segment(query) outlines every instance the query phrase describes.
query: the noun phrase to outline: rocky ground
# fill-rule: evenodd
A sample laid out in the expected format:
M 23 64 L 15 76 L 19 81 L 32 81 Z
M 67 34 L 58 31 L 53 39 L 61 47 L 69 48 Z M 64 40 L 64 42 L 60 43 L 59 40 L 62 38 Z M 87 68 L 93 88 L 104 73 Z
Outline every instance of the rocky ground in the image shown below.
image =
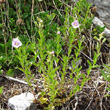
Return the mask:
M 101 77 L 101 74 L 99 69 L 95 70 L 93 70 L 90 75 L 90 79 L 85 85 L 81 91 L 79 92 L 73 97 L 68 101 L 60 106 L 56 107 L 56 110 L 110 110 L 110 97 L 106 97 L 104 96 L 110 93 L 106 91 L 107 87 L 107 83 L 108 82 L 104 81 L 103 77 Z M 26 85 L 15 81 L 12 81 L 3 77 L 2 77 L 0 82 L 0 86 L 4 86 L 4 89 L 3 94 L 0 95 L 0 99 L 1 110 L 8 110 L 8 104 L 7 106 L 8 99 L 15 95 L 20 94 L 24 92 L 30 91 L 33 90 Z M 43 110 L 43 108 L 37 104 L 37 110 Z M 22 76 L 20 76 L 15 78 L 22 80 L 25 78 Z M 86 74 L 87 73 L 83 70 L 82 72 Z
M 97 9 L 97 13 L 98 13 L 100 18 L 108 27 L 109 29 L 110 27 L 110 10 L 109 12 L 110 6 L 110 0 L 86 0 L 89 2 L 93 4 L 94 5 L 96 5 Z

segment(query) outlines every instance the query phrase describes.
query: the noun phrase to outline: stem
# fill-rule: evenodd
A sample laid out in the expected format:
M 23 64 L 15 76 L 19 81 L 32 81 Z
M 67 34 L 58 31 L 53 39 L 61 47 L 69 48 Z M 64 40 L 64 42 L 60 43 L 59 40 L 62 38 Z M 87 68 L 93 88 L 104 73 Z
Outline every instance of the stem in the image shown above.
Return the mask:
M 2 7 L 1 8 L 1 13 L 2 19 L 3 29 L 2 27 L 3 31 L 2 30 L 4 38 L 5 48 L 5 54 L 7 58 L 7 41 L 5 32 L 5 28 L 4 24 L 5 26 L 3 14 Z
M 34 0 L 32 0 L 32 4 L 31 13 L 31 35 L 32 41 L 35 41 L 35 38 L 32 38 L 35 36 L 32 36 L 33 28 L 32 20 L 33 20 L 34 7 Z

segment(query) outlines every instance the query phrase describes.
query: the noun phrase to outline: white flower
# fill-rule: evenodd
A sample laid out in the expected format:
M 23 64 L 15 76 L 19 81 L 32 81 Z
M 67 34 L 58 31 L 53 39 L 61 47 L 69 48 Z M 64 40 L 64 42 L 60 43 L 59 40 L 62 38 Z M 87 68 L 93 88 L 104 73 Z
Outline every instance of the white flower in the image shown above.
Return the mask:
M 71 25 L 74 27 L 72 28 L 79 28 L 79 23 L 76 19 L 74 22 L 73 21 Z
M 57 31 L 57 34 L 60 35 L 60 31 Z
M 18 48 L 18 47 L 22 46 L 22 42 L 17 38 L 13 38 L 12 43 L 12 47 Z

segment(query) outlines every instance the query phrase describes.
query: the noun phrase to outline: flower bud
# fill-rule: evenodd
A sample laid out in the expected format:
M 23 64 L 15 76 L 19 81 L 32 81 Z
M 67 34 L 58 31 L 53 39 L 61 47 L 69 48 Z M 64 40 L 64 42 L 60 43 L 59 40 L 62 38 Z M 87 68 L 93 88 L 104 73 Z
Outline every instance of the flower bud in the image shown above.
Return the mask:
M 2 4 L 6 2 L 6 0 L 0 0 L 0 4 Z
M 23 25 L 24 23 L 22 19 L 20 18 L 18 18 L 16 22 L 16 25 Z

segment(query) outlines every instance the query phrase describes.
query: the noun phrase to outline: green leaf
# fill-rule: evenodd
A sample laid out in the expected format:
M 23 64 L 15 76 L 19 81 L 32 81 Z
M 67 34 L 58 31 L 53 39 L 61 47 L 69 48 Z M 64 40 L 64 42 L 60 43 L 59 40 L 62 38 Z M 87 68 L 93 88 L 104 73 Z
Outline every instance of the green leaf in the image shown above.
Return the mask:
M 55 13 L 53 13 L 50 15 L 47 14 L 47 16 L 49 20 L 53 20 L 55 16 Z
M 40 2 L 44 0 L 38 0 Z
M 0 94 L 4 93 L 3 92 L 3 88 L 5 87 L 1 86 L 0 89 Z
M 9 69 L 6 74 L 8 76 L 14 76 L 14 69 Z
M 0 24 L 0 28 L 2 28 L 3 24 Z

